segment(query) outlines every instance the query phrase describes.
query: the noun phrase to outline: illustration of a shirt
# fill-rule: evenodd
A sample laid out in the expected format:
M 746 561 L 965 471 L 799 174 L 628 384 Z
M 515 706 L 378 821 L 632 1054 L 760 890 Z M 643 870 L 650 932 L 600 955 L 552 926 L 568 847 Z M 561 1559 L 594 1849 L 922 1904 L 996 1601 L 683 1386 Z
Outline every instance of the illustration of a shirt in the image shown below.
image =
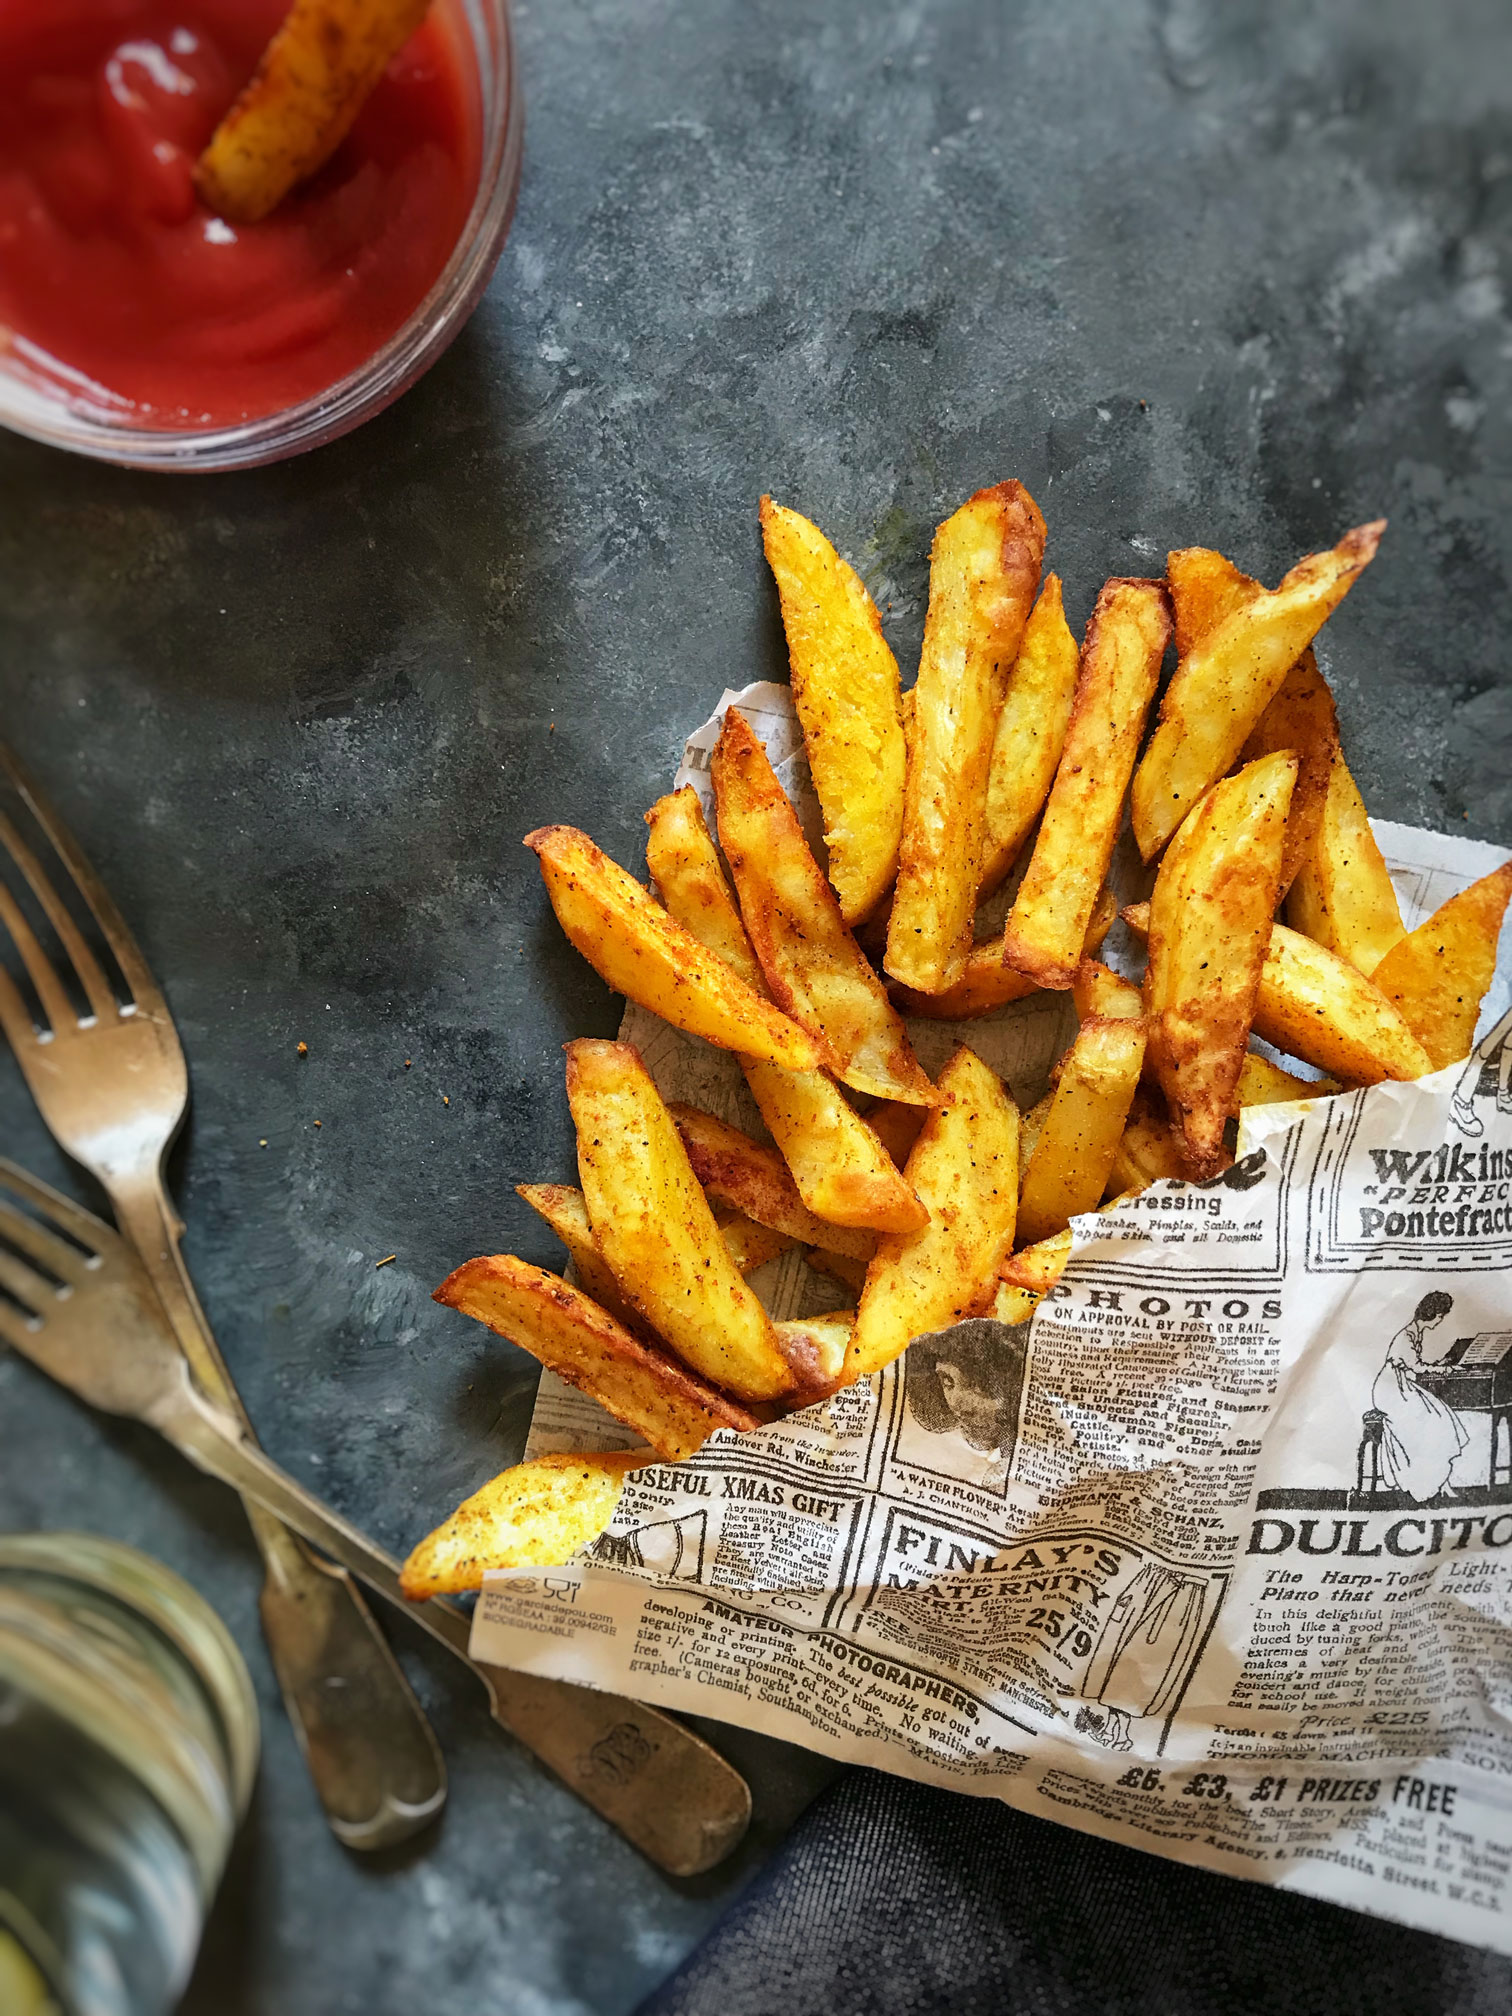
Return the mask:
M 1153 1563 L 1146 1563 L 1116 1600 L 1102 1631 L 1082 1689 L 1083 1698 L 1097 1699 L 1132 1716 L 1164 1714 L 1184 1683 L 1200 1639 L 1206 1584 Z

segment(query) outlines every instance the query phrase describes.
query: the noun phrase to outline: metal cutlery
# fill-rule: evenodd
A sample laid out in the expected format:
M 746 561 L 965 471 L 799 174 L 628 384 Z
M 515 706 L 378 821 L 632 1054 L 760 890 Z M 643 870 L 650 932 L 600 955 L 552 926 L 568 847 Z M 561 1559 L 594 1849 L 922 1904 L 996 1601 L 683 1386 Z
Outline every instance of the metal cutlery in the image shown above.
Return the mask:
M 8 780 L 97 925 L 129 994 L 123 1004 L 38 855 L 0 807 L 0 841 L 54 934 L 87 1010 L 83 1015 L 11 890 L 0 879 L 0 925 L 16 945 L 47 1026 L 38 1029 L 18 986 L 0 966 L 0 1023 L 47 1125 L 63 1148 L 102 1182 L 120 1227 L 139 1252 L 175 1337 L 203 1390 L 251 1428 L 198 1302 L 179 1249 L 182 1227 L 166 1187 L 163 1162 L 188 1110 L 188 1071 L 167 1004 L 99 878 L 9 751 L 0 743 L 0 782 Z M 360 1592 L 344 1572 L 319 1559 L 253 1501 L 247 1511 L 267 1571 L 259 1605 L 265 1637 L 295 1731 L 331 1828 L 348 1848 L 374 1850 L 407 1840 L 429 1823 L 446 1803 L 446 1770 L 434 1735 Z
M 740 1774 L 690 1730 L 658 1711 L 602 1692 L 474 1662 L 468 1654 L 469 1619 L 443 1599 L 412 1605 L 400 1595 L 397 1563 L 270 1461 L 235 1416 L 197 1391 L 139 1260 L 115 1231 L 8 1162 L 0 1160 L 0 1338 L 94 1408 L 147 1423 L 206 1472 L 232 1485 L 403 1609 L 473 1669 L 487 1690 L 493 1715 L 650 1858 L 674 1875 L 693 1875 L 721 1861 L 741 1840 L 750 1818 L 750 1791 Z

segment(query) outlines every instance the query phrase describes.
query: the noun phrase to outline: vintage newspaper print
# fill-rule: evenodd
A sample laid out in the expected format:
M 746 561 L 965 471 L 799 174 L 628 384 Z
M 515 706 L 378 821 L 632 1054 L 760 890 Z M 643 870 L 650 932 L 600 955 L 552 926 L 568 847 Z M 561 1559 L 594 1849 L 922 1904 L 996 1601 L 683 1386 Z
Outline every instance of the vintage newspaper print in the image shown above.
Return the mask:
M 1233 1168 L 1208 1185 L 1163 1181 L 1112 1214 L 1078 1221 L 1075 1258 L 1028 1326 L 973 1321 L 921 1340 L 874 1381 L 757 1434 L 717 1436 L 691 1464 L 634 1472 L 611 1531 L 567 1568 L 490 1576 L 473 1626 L 475 1655 L 756 1727 L 841 1757 L 986 1796 L 1190 1863 L 1288 1887 L 1512 1954 L 1512 996 L 1503 964 L 1470 1062 L 1419 1082 L 1251 1111 Z M 1041 997 L 966 1026 L 913 1025 L 930 1070 L 965 1039 L 1030 1103 L 1066 1034 L 1064 998 Z M 733 1061 L 632 1009 L 625 1026 L 665 1090 L 760 1129 Z M 1498 849 L 1379 825 L 1409 927 L 1501 859 Z M 531 1449 L 625 1445 L 631 1438 L 589 1402 L 544 1379 Z M 790 1253 L 754 1279 L 778 1314 L 840 1304 L 847 1292 Z M 806 779 L 784 688 L 740 695 L 801 802 Z M 714 724 L 693 738 L 679 780 L 704 785 Z

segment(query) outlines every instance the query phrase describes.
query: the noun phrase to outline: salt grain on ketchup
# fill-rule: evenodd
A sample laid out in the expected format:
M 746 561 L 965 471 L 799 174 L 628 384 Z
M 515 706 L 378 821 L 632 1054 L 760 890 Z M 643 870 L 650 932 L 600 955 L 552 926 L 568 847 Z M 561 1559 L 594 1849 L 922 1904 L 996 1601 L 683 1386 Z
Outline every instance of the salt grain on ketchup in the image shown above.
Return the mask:
M 233 226 L 207 211 L 193 192 L 192 166 L 282 19 L 287 0 L 186 0 L 164 7 L 133 0 L 0 0 L 0 340 L 34 368 L 51 369 L 80 395 L 150 427 L 216 426 L 261 417 L 324 391 L 364 362 L 401 327 L 435 282 L 460 236 L 478 183 L 478 144 L 470 91 L 454 41 L 434 12 L 390 65 L 332 160 L 259 224 Z

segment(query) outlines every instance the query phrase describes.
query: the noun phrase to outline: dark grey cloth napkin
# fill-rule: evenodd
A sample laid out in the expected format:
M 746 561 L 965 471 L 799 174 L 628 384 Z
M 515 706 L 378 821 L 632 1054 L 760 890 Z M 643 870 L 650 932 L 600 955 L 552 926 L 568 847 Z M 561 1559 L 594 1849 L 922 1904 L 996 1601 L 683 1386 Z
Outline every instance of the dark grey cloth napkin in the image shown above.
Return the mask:
M 865 1770 L 838 1779 L 803 1817 L 780 1853 L 676 1974 L 642 2005 L 636 2016 L 1507 2016 L 1512 2009 L 1512 1961 L 1295 1895 L 1187 1868 L 981 1801 Z

